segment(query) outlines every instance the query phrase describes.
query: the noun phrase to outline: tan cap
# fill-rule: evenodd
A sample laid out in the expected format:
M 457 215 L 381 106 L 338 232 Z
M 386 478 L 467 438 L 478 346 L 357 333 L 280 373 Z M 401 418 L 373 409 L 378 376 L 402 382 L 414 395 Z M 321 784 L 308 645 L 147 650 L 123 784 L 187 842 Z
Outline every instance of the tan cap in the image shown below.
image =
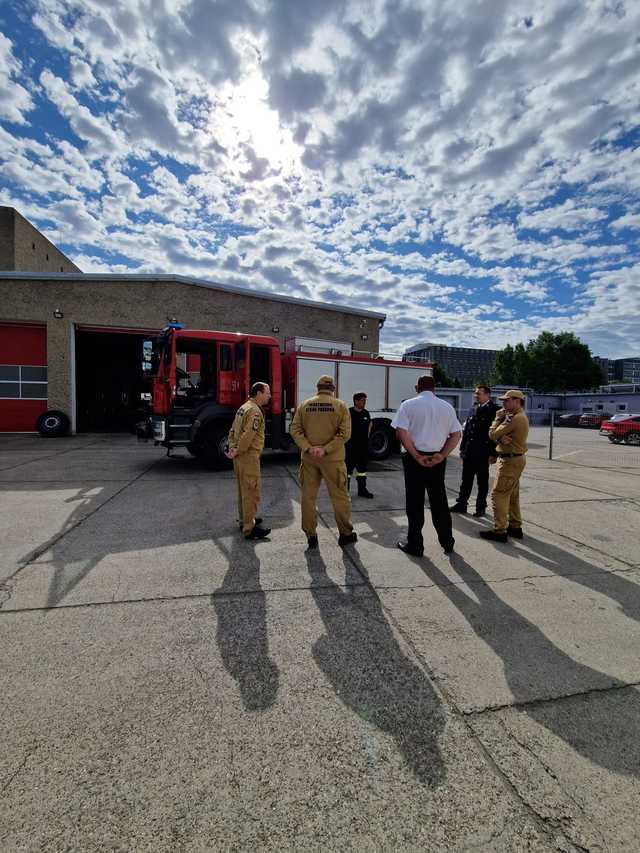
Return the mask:
M 319 377 L 317 382 L 317 386 L 325 385 L 329 385 L 335 388 L 335 382 L 333 377 L 329 375 L 323 375 Z
M 512 389 L 507 391 L 502 395 L 498 397 L 499 400 L 512 399 L 517 399 L 524 400 L 525 396 L 523 392 L 517 389 Z

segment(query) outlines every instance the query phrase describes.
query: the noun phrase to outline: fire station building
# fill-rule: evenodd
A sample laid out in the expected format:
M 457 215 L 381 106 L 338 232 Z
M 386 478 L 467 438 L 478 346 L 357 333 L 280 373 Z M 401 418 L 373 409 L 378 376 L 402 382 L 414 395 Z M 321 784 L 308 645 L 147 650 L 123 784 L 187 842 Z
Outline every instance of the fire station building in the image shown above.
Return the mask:
M 144 388 L 152 339 L 168 321 L 177 321 L 190 328 L 241 332 L 276 337 L 284 350 L 285 339 L 298 337 L 346 343 L 355 351 L 377 353 L 384 314 L 215 283 L 177 275 L 85 274 L 13 208 L 0 207 L 0 432 L 33 432 L 39 416 L 48 409 L 60 410 L 70 418 L 72 431 L 115 430 L 129 428 Z

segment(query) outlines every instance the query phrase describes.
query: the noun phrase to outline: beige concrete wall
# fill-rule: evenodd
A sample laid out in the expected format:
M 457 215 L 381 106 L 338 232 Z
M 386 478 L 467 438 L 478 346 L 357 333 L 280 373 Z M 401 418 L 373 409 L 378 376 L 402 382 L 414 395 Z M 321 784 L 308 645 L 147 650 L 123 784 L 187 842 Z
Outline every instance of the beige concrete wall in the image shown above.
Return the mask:
M 42 272 L 59 273 L 80 272 L 78 267 L 34 226 L 13 208 L 0 206 L 0 269 L 30 272 Z
M 14 238 L 14 212 L 13 208 L 5 207 L 0 207 L 0 270 L 15 270 Z
M 134 327 L 160 330 L 172 316 L 190 328 L 243 332 L 277 337 L 283 347 L 285 337 L 301 336 L 332 340 L 352 341 L 354 349 L 377 353 L 379 342 L 378 319 L 292 302 L 279 302 L 268 298 L 225 292 L 181 282 L 109 280 L 61 280 L 15 279 L 0 279 L 0 321 L 44 322 L 47 326 L 49 377 L 49 406 L 72 414 L 72 341 L 74 324 Z M 52 316 L 58 307 L 65 314 L 61 320 Z M 361 334 L 369 335 L 366 342 L 361 341 Z M 279 327 L 279 334 L 272 333 L 273 326 Z

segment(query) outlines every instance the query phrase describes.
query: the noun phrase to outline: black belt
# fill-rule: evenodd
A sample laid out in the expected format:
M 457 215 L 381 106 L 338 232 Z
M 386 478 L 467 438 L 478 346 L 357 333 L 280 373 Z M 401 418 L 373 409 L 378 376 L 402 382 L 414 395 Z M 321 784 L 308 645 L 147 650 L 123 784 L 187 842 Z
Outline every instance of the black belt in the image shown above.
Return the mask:
M 526 455 L 523 453 L 499 453 L 496 455 L 500 458 L 505 458 L 520 457 Z
M 440 452 L 438 451 L 425 451 L 417 450 L 416 448 L 416 452 L 424 456 L 432 456 Z

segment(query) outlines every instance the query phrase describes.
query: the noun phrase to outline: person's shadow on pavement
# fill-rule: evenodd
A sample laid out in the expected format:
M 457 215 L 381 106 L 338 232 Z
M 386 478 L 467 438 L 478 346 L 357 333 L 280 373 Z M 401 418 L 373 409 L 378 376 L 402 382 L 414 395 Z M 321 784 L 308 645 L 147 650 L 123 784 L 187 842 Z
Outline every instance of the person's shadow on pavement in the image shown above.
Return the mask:
M 261 543 L 247 542 L 237 533 L 231 540 L 231 546 L 227 550 L 218 540 L 218 545 L 226 554 L 229 565 L 221 586 L 210 597 L 217 616 L 217 628 L 216 637 L 222 660 L 226 669 L 238 683 L 244 708 L 248 711 L 264 711 L 275 703 L 279 686 L 279 670 L 276 664 L 269 656 L 267 625 L 266 596 L 260 585 L 260 561 L 256 552 Z
M 631 776 L 640 776 L 640 694 L 632 687 L 626 688 L 618 679 L 576 661 L 550 641 L 538 627 L 502 600 L 480 574 L 457 553 L 450 558 L 450 564 L 465 584 L 453 582 L 434 565 L 425 561 L 422 570 L 462 614 L 479 638 L 491 648 L 502 661 L 506 681 L 518 708 L 571 746 L 575 751 L 602 767 Z M 596 705 L 588 695 L 599 691 L 604 692 Z M 580 694 L 571 699 L 571 694 Z
M 510 557 L 524 560 L 616 601 L 619 605 L 622 613 L 636 621 L 640 621 L 640 585 L 626 578 L 624 572 L 604 569 L 578 556 L 574 553 L 534 537 L 527 531 L 523 540 L 510 539 L 508 545 L 491 543 L 499 552 L 508 547 Z M 471 535 L 481 528 L 464 517 L 459 517 L 459 521 Z
M 445 776 L 445 768 L 438 742 L 446 723 L 444 710 L 427 674 L 406 656 L 388 622 L 375 591 L 362 583 L 367 574 L 354 549 L 350 549 L 349 555 L 343 554 L 347 584 L 346 588 L 340 587 L 329 578 L 323 558 L 318 551 L 307 551 L 305 555 L 311 579 L 310 589 L 324 624 L 325 634 L 316 641 L 312 650 L 314 659 L 332 686 L 339 700 L 364 720 L 390 736 L 419 781 L 434 786 L 441 784 Z

